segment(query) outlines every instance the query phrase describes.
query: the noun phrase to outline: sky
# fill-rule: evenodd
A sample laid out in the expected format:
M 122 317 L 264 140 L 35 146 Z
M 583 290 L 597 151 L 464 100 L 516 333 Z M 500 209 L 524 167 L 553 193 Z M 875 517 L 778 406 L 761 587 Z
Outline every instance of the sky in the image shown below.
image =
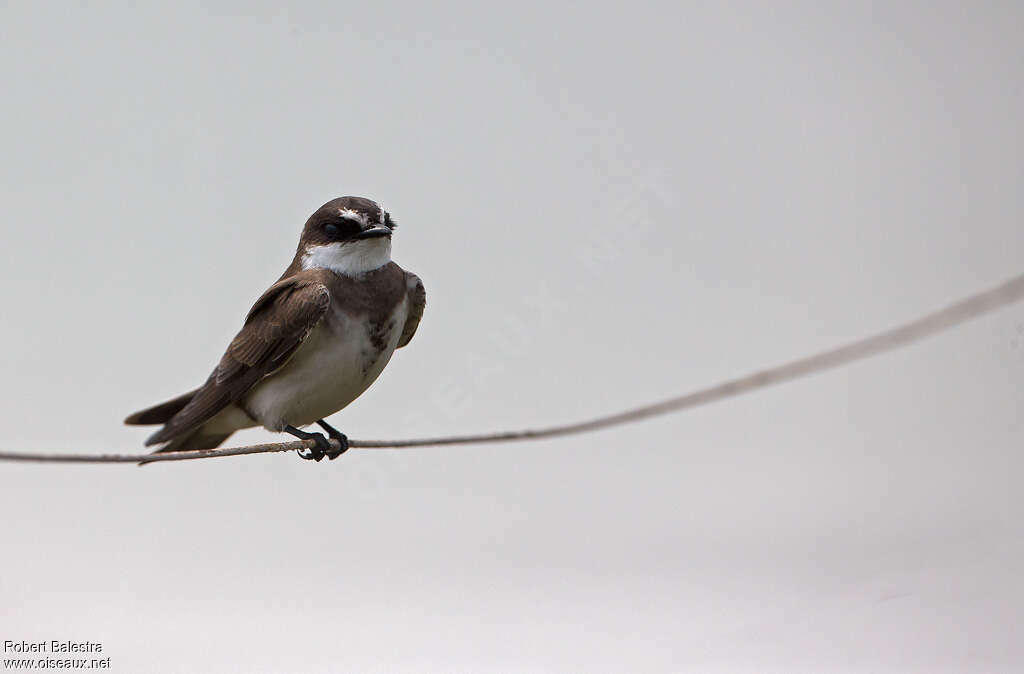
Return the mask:
M 1024 270 L 1024 50 L 1019 2 L 566 3 L 192 3 L 69 5 L 6 3 L 0 11 L 2 199 L 0 374 L 4 450 L 140 453 L 148 429 L 122 426 L 125 415 L 202 383 L 255 300 L 291 260 L 304 219 L 324 202 L 346 194 L 379 199 L 398 221 L 393 258 L 425 281 L 428 307 L 418 332 L 369 391 L 330 421 L 355 439 L 388 439 L 523 428 L 567 422 L 654 401 L 870 334 L 995 284 Z M 0 464 L 0 640 L 100 642 L 114 672 L 1009 672 L 1024 669 L 1024 526 L 1019 478 L 1024 467 L 1024 306 L 1015 306 L 893 354 L 697 410 L 592 434 L 530 443 L 352 452 L 319 465 L 282 453 L 156 465 Z M 279 438 L 257 428 L 232 437 L 239 445 Z

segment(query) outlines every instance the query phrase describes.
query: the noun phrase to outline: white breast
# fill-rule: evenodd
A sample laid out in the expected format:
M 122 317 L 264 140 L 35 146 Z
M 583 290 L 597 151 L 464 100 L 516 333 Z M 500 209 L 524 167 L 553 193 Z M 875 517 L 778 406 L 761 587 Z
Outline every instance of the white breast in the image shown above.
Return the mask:
M 242 401 L 245 409 L 270 431 L 281 431 L 286 425 L 303 426 L 326 417 L 345 407 L 365 391 L 379 375 L 392 356 L 404 326 L 407 313 L 407 300 L 403 299 L 383 326 L 372 326 L 366 317 L 353 316 L 333 308 L 306 338 L 286 365 L 257 384 Z

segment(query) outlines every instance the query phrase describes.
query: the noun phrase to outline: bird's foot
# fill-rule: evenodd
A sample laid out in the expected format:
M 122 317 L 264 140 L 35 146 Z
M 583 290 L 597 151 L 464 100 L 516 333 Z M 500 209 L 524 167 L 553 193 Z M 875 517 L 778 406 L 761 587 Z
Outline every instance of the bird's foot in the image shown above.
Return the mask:
M 328 434 L 331 439 L 338 441 L 340 449 L 336 450 L 332 447 L 325 453 L 330 460 L 334 460 L 349 449 L 349 442 L 347 436 L 339 431 L 322 419 L 317 422 Z
M 285 431 L 302 440 L 313 440 L 315 443 L 314 447 L 297 450 L 297 454 L 302 458 L 308 460 L 314 460 L 318 462 L 334 451 L 328 439 L 321 433 L 312 433 L 306 432 L 289 425 L 285 427 Z

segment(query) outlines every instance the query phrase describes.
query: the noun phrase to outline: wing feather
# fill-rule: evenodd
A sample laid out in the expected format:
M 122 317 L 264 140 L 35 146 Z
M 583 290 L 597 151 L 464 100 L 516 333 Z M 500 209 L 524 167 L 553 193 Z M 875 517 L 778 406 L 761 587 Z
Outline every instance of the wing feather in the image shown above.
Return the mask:
M 168 421 L 166 425 L 146 441 L 147 445 L 159 444 L 193 431 L 226 407 L 242 398 L 257 382 L 282 366 L 324 316 L 330 304 L 330 295 L 326 286 L 313 275 L 299 274 L 276 283 L 257 300 L 247 316 L 243 327 L 230 344 L 220 362 L 204 384 L 184 407 Z
M 404 347 L 411 341 L 417 329 L 425 309 L 425 288 L 420 278 L 411 272 L 405 271 L 409 306 L 408 315 L 399 341 L 396 348 Z

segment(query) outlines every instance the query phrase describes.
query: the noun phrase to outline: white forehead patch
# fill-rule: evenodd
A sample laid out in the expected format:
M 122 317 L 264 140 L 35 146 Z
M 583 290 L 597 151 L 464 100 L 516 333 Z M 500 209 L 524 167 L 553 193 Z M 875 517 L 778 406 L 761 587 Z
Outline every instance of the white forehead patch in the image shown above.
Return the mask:
M 342 217 L 352 219 L 358 221 L 363 227 L 367 227 L 369 225 L 369 221 L 366 215 L 356 210 L 345 208 L 347 209 L 339 209 L 339 215 Z

